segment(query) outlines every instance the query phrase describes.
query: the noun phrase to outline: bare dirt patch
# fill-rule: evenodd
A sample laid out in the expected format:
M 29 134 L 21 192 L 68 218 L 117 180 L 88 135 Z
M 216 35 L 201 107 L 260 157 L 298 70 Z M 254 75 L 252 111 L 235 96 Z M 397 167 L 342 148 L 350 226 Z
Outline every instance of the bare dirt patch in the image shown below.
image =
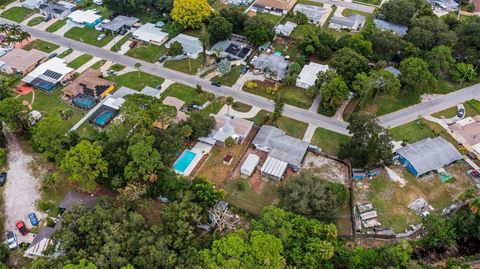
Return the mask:
M 322 178 L 335 182 L 344 184 L 348 184 L 348 170 L 347 166 L 335 160 L 331 159 L 318 155 L 314 154 L 310 152 L 306 156 L 302 168 L 311 170 L 316 175 Z

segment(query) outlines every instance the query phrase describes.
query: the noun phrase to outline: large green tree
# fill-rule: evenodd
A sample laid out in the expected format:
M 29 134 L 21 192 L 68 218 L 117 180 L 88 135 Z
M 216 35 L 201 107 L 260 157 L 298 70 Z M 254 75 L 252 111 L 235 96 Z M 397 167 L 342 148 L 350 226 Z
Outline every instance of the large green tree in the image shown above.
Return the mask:
M 250 42 L 257 46 L 261 45 L 268 41 L 272 39 L 274 35 L 274 27 L 273 23 L 269 21 L 262 17 L 254 16 L 249 18 L 245 20 L 244 27 L 244 34 Z
M 392 1 L 385 2 L 380 9 L 380 13 L 384 15 L 386 20 L 398 24 L 409 25 L 417 10 L 417 6 L 414 0 L 390 0 Z
M 473 65 L 461 62 L 456 64 L 452 67 L 450 71 L 450 75 L 453 81 L 459 83 L 463 81 L 461 80 L 468 81 L 472 81 L 475 79 L 476 75 L 475 69 L 474 69 Z
M 453 225 L 453 223 L 443 218 L 443 216 L 434 213 L 430 214 L 424 219 L 423 224 L 427 232 L 425 236 L 420 240 L 420 245 L 425 248 L 429 250 L 447 250 L 452 247 L 456 246 L 456 239 L 455 228 Z
M 19 131 L 23 126 L 23 122 L 25 121 L 26 115 L 27 107 L 23 105 L 21 101 L 12 97 L 8 97 L 0 101 L 0 122 L 5 122 L 9 127 L 15 131 Z
M 396 96 L 399 92 L 401 86 L 400 84 L 400 80 L 391 73 L 384 69 L 373 71 L 369 76 L 364 73 L 356 74 L 356 80 L 352 84 L 352 88 L 359 94 L 360 98 L 360 105 L 364 105 L 372 101 L 374 104 L 380 92 L 386 94 L 390 96 Z
M 457 41 L 457 37 L 455 32 L 450 30 L 448 25 L 442 20 L 435 16 L 422 16 L 424 17 L 415 18 L 405 38 L 416 46 L 422 49 L 427 50 L 431 49 L 436 46 L 441 45 L 445 45 L 453 47 Z
M 49 116 L 44 118 L 39 122 L 35 126 L 32 131 L 32 141 L 34 149 L 35 149 L 43 153 L 44 156 L 49 160 L 53 160 L 59 163 L 65 155 L 72 141 L 72 136 L 68 132 L 69 128 L 65 121 L 62 121 L 59 117 Z
M 320 87 L 321 100 L 321 104 L 326 110 L 334 112 L 343 102 L 347 100 L 349 93 L 348 87 L 340 76 L 335 76 L 334 78 L 328 81 Z
M 363 36 L 361 35 L 355 34 L 357 35 L 352 35 L 348 34 L 343 36 L 336 41 L 336 47 L 340 49 L 343 48 L 349 48 L 362 55 L 366 57 L 370 57 L 373 53 L 372 46 L 372 42 L 368 40 L 365 40 Z
M 330 66 L 336 70 L 338 74 L 342 77 L 347 84 L 350 85 L 354 79 L 356 74 L 363 72 L 367 73 L 370 69 L 367 58 L 349 48 L 342 48 L 335 52 L 331 60 Z
M 230 22 L 231 23 L 233 32 L 238 33 L 236 34 L 241 34 L 243 30 L 245 21 L 247 20 L 248 16 L 241 7 L 237 7 L 231 6 L 230 7 L 220 10 L 220 15 Z
M 233 25 L 225 18 L 221 16 L 217 16 L 210 20 L 210 22 L 208 28 L 212 41 L 216 42 L 218 41 L 225 40 L 229 37 L 233 30 Z
M 195 138 L 208 136 L 211 131 L 212 127 L 213 129 L 215 125 L 215 120 L 211 117 L 199 111 L 195 111 L 191 113 L 189 118 L 187 119 L 186 124 L 190 126 L 192 130 L 192 133 L 191 138 Z
M 201 25 L 201 23 L 211 16 L 213 9 L 209 4 L 207 0 L 174 0 L 173 4 L 173 8 L 170 15 L 173 20 L 181 25 L 185 28 L 199 28 Z
M 401 71 L 400 79 L 403 87 L 408 90 L 414 92 L 423 93 L 427 92 L 431 92 L 436 86 L 437 81 L 430 72 L 428 68 L 429 68 L 428 63 L 423 60 L 415 57 L 411 57 L 403 60 L 400 64 L 399 70 Z
M 455 62 L 455 60 L 452 55 L 451 49 L 444 45 L 439 45 L 441 46 L 434 47 L 431 51 L 427 52 L 426 56 L 425 58 L 429 66 L 431 72 L 437 79 L 447 74 Z
M 155 139 L 153 136 L 147 136 L 142 139 L 131 144 L 128 148 L 127 152 L 130 160 L 124 169 L 124 177 L 129 181 L 139 180 L 142 181 L 149 181 L 147 180 L 155 181 L 157 176 L 159 172 L 164 167 L 159 153 L 153 146 Z

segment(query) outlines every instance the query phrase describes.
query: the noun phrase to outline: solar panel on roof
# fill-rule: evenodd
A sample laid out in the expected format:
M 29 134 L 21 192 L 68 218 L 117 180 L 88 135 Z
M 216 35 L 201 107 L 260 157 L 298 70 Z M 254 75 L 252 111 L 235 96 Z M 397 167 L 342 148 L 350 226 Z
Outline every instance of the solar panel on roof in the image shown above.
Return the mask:
M 240 50 L 240 47 L 234 44 L 230 44 L 225 51 L 226 52 L 233 55 L 237 55 Z
M 244 48 L 238 53 L 237 57 L 241 58 L 243 59 L 250 51 L 250 49 L 248 48 Z
M 57 80 L 62 77 L 62 74 L 59 73 L 51 70 L 46 70 L 43 74 L 43 75 L 51 78 Z

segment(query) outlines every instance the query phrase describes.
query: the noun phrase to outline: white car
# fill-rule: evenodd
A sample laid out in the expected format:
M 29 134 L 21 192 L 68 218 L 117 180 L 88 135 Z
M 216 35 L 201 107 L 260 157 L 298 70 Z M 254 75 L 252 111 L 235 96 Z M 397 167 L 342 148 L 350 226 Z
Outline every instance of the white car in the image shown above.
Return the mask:
M 106 35 L 104 34 L 102 34 L 98 36 L 97 39 L 99 41 L 103 40 L 104 39 Z
M 11 250 L 17 249 L 18 245 L 15 233 L 13 231 L 9 231 L 6 233 L 8 248 Z

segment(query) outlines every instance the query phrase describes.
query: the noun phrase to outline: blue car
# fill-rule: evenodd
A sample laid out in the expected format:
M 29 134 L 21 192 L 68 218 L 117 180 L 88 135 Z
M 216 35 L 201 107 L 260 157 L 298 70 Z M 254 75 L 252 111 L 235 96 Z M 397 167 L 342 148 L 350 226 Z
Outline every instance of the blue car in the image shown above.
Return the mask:
M 28 216 L 30 221 L 33 226 L 35 226 L 39 224 L 39 222 L 34 212 L 30 213 Z

